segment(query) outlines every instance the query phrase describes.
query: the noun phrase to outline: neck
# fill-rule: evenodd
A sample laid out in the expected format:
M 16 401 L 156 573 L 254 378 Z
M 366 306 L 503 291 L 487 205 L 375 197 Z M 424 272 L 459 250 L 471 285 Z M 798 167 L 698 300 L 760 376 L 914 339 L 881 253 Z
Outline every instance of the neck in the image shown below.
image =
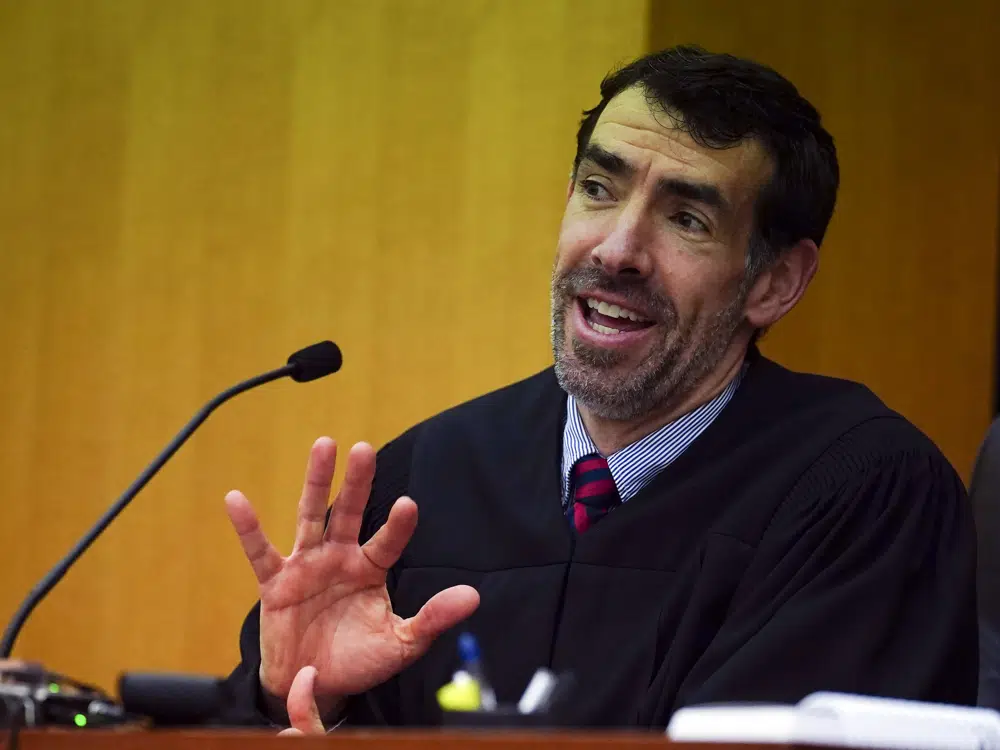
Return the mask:
M 726 355 L 716 368 L 693 388 L 676 401 L 668 401 L 661 407 L 633 420 L 615 420 L 603 418 L 593 413 L 582 404 L 577 402 L 584 425 L 601 454 L 607 457 L 650 434 L 710 401 L 723 391 L 736 376 L 743 364 L 747 351 L 745 347 L 738 347 L 735 351 Z

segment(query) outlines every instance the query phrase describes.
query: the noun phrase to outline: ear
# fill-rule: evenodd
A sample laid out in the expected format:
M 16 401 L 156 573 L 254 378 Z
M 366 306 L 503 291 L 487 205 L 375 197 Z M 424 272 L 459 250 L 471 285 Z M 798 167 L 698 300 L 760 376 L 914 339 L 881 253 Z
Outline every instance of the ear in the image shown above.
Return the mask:
M 804 239 L 782 251 L 777 260 L 756 279 L 748 295 L 745 309 L 746 319 L 754 328 L 765 329 L 778 321 L 797 304 L 817 271 L 819 259 L 817 246 L 812 240 Z

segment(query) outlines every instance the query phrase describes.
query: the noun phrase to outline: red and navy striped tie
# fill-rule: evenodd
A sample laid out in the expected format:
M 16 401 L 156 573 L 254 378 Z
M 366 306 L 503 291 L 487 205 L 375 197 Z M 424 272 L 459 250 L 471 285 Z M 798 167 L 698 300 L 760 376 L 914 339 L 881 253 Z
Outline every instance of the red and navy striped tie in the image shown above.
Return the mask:
M 587 530 L 621 502 L 606 459 L 595 453 L 583 457 L 575 463 L 571 472 L 571 494 L 567 512 L 568 519 L 577 532 L 581 533 Z

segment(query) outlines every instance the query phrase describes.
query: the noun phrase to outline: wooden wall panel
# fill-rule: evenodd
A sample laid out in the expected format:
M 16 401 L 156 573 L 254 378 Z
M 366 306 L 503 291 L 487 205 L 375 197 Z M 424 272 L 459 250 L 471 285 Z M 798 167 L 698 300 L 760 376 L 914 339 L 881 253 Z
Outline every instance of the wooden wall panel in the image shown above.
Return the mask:
M 253 597 L 253 581 L 223 515 L 222 496 L 235 485 L 249 493 L 278 543 L 289 545 L 305 452 L 318 434 L 380 443 L 439 409 L 541 369 L 548 363 L 548 280 L 579 112 L 596 101 L 597 84 L 607 69 L 644 51 L 649 10 L 644 0 L 282 0 L 129 0 L 39 0 L 0 4 L 0 548 L 0 617 L 6 618 L 27 589 L 95 518 L 205 399 L 237 380 L 281 363 L 290 351 L 320 338 L 335 338 L 346 353 L 342 373 L 312 384 L 274 383 L 223 408 L 195 437 L 40 608 L 23 635 L 16 653 L 109 686 L 119 668 L 224 672 L 236 662 L 236 630 Z
M 837 143 L 843 181 L 835 216 L 821 254 L 821 269 L 803 303 L 765 338 L 761 349 L 789 366 L 861 380 L 930 435 L 967 479 L 993 410 L 998 187 L 1000 183 L 1000 65 L 996 43 L 1000 6 L 995 0 L 936 3 L 901 0 L 767 0 L 750 4 L 736 0 L 652 0 L 650 30 L 652 48 L 689 42 L 761 60 L 788 76 L 820 110 Z

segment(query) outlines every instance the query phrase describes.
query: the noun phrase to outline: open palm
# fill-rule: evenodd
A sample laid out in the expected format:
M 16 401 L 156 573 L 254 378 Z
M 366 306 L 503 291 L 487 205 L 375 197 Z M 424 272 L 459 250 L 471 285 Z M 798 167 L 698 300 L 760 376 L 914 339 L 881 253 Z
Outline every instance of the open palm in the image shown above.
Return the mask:
M 327 522 L 326 515 L 336 460 L 336 445 L 328 438 L 319 438 L 311 450 L 299 507 L 295 544 L 291 555 L 283 558 L 266 537 L 247 498 L 236 490 L 226 496 L 227 511 L 259 583 L 261 604 L 260 622 L 261 686 L 276 698 L 286 699 L 296 674 L 307 665 L 315 668 L 314 692 L 321 704 L 330 705 L 346 695 L 362 692 L 388 679 L 423 654 L 437 636 L 470 615 L 479 604 L 478 592 L 467 586 L 455 586 L 433 596 L 414 617 L 403 619 L 393 613 L 386 586 L 386 572 L 399 558 L 417 526 L 417 505 L 408 497 L 399 498 L 393 506 L 386 522 L 362 547 L 358 540 L 375 470 L 375 452 L 364 442 L 352 447 L 344 480 Z

